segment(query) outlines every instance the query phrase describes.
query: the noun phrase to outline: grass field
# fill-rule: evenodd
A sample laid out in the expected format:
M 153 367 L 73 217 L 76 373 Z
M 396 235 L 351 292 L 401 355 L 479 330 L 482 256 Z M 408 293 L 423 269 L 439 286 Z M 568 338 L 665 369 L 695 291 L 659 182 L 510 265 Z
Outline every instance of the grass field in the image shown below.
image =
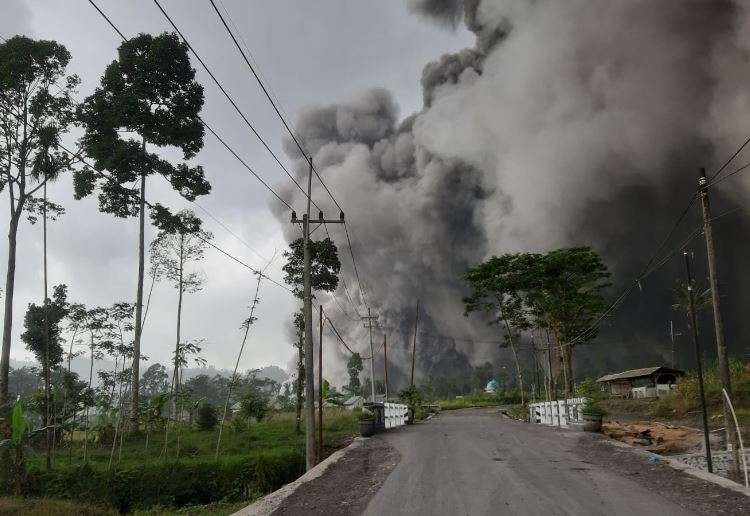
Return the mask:
M 275 489 L 299 476 L 304 471 L 304 420 L 302 433 L 295 432 L 294 414 L 283 413 L 270 416 L 267 420 L 236 427 L 228 425 L 223 430 L 221 451 L 218 461 L 214 457 L 218 430 L 202 432 L 184 423 L 180 432 L 180 456 L 177 458 L 177 430 L 170 430 L 169 447 L 164 455 L 164 430 L 150 434 L 147 447 L 145 435 L 125 436 L 120 457 L 119 442 L 110 465 L 111 444 L 96 444 L 89 441 L 86 463 L 83 458 L 83 441 L 76 435 L 71 447 L 67 443 L 55 451 L 52 472 L 46 472 L 44 452 L 38 448 L 27 451 L 27 479 L 23 492 L 26 498 L 0 497 L 0 514 L 116 514 L 115 509 L 134 514 L 230 514 L 260 496 Z M 357 413 L 340 409 L 327 409 L 324 414 L 324 457 L 348 443 L 358 431 Z M 6 489 L 6 496 L 14 491 Z
M 164 449 L 164 431 L 152 432 L 149 436 L 147 446 L 145 435 L 124 436 L 121 455 L 118 443 L 115 447 L 112 467 L 131 467 L 158 461 L 202 462 L 208 459 L 213 459 L 218 435 L 218 428 L 209 432 L 200 431 L 184 422 L 180 429 L 180 455 L 177 459 L 177 428 L 171 428 L 166 456 L 162 453 Z M 222 458 L 247 456 L 259 451 L 266 453 L 277 451 L 282 452 L 301 450 L 304 445 L 304 434 L 295 432 L 295 415 L 291 413 L 272 414 L 267 420 L 236 428 L 228 424 L 223 430 L 220 454 Z M 356 434 L 359 430 L 355 412 L 339 409 L 325 409 L 324 414 L 324 454 L 329 454 L 340 446 L 342 438 Z M 72 446 L 68 443 L 57 449 L 54 458 L 55 463 L 61 465 L 83 465 L 83 432 L 78 432 L 74 437 Z M 103 444 L 92 443 L 90 438 L 87 454 L 87 462 L 93 469 L 107 469 L 112 451 L 111 443 Z M 42 467 L 45 459 L 43 449 L 31 450 L 27 460 L 31 467 Z M 301 428 L 304 433 L 304 421 Z

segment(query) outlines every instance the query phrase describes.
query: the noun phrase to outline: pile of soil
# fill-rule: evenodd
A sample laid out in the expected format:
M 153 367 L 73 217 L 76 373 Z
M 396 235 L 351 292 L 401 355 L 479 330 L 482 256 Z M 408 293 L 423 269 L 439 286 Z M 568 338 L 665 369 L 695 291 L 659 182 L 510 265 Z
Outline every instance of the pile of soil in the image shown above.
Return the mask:
M 675 454 L 696 452 L 702 450 L 703 436 L 701 430 L 682 426 L 676 426 L 658 422 L 638 421 L 626 423 L 621 423 L 615 420 L 604 422 L 602 426 L 602 433 L 610 438 L 624 442 L 631 445 L 638 446 L 657 454 Z

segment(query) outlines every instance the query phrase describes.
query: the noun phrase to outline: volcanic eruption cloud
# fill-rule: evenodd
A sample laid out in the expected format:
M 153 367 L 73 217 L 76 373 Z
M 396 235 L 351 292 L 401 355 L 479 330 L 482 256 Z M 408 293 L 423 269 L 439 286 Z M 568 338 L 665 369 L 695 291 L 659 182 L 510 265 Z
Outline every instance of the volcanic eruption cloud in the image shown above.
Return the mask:
M 346 211 L 366 299 L 388 332 L 391 382 L 403 386 L 408 378 L 416 299 L 422 302 L 416 376 L 467 374 L 469 365 L 503 358 L 497 345 L 470 341 L 500 339 L 478 316 L 463 317 L 462 298 L 466 293 L 461 277 L 466 268 L 494 254 L 521 251 L 542 251 L 565 246 L 590 245 L 602 253 L 613 274 L 612 297 L 640 271 L 694 193 L 699 166 L 716 169 L 750 134 L 750 31 L 747 3 L 714 0 L 619 0 L 613 3 L 596 0 L 411 0 L 410 11 L 454 31 L 462 23 L 476 35 L 476 45 L 426 64 L 421 78 L 425 104 L 420 112 L 401 117 L 394 97 L 379 87 L 356 94 L 346 103 L 310 107 L 299 115 L 295 126 L 323 179 Z M 666 326 L 672 317 L 688 336 L 683 315 L 672 312 L 670 287 L 683 273 L 679 254 L 650 276 L 606 322 L 597 340 L 576 350 L 576 369 L 598 370 L 667 360 Z M 748 352 L 741 318 L 747 307 L 748 275 L 741 273 L 750 256 L 747 212 L 737 211 L 715 226 L 725 299 L 724 308 L 730 352 Z M 711 190 L 715 213 L 746 204 L 748 180 L 739 174 Z M 318 296 L 350 344 L 369 356 L 366 331 L 360 322 L 348 320 L 330 297 Z M 339 247 L 344 280 L 356 304 L 362 301 L 340 226 L 331 231 Z M 329 375 L 342 380 L 347 353 L 331 343 Z M 315 179 L 312 196 L 330 218 L 339 211 Z M 285 150 L 296 163 L 296 173 L 306 180 L 307 166 L 295 145 L 287 140 Z M 692 211 L 665 253 L 696 228 L 698 212 Z M 696 253 L 699 280 L 705 281 L 704 248 L 700 237 L 690 244 Z M 302 193 L 290 186 L 282 193 L 301 205 Z M 703 333 L 706 347 L 713 350 L 709 324 Z M 336 295 L 346 309 L 347 297 L 341 285 Z M 734 165 L 750 161 L 750 151 Z M 288 239 L 299 235 L 288 228 Z M 448 334 L 465 340 L 437 337 Z M 277 213 L 287 223 L 289 214 Z

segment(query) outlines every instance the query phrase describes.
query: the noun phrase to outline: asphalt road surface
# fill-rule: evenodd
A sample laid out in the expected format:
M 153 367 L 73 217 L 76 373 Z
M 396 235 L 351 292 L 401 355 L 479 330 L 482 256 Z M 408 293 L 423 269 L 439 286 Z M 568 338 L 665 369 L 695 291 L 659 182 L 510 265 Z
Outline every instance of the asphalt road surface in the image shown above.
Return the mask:
M 504 419 L 495 408 L 445 412 L 425 423 L 390 431 L 370 439 L 368 445 L 357 450 L 288 500 L 277 514 L 304 514 L 431 515 L 631 515 L 750 514 L 747 497 L 676 471 L 664 464 L 653 464 L 629 450 L 615 447 L 597 436 Z

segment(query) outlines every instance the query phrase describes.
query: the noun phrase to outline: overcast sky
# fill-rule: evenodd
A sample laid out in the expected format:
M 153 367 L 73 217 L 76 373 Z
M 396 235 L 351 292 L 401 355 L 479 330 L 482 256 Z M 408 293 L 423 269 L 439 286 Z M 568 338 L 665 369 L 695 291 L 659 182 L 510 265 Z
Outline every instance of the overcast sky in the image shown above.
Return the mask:
M 305 106 L 344 101 L 366 88 L 381 86 L 393 91 L 403 118 L 422 107 L 422 95 L 419 80 L 423 65 L 445 53 L 471 45 L 474 39 L 463 27 L 454 32 L 436 27 L 409 13 L 403 1 L 329 0 L 306 2 L 287 0 L 259 1 L 223 0 L 266 79 L 291 119 Z M 96 200 L 73 201 L 70 177 L 64 177 L 49 189 L 51 199 L 66 206 L 67 214 L 49 226 L 49 282 L 68 284 L 70 299 L 92 306 L 135 299 L 137 263 L 137 221 L 98 213 Z M 270 213 L 268 192 L 209 134 L 195 162 L 202 164 L 213 187 L 211 195 L 198 201 L 242 238 L 250 248 L 197 209 L 218 245 L 255 267 L 286 246 L 279 223 Z M 73 56 L 68 70 L 81 76 L 80 99 L 93 92 L 106 65 L 113 60 L 120 39 L 86 0 L 3 0 L 0 33 L 5 38 L 18 34 L 57 41 L 65 45 Z M 254 279 L 246 270 L 211 249 L 200 266 L 209 278 L 202 293 L 188 295 L 183 314 L 183 337 L 206 339 L 204 358 L 217 367 L 231 368 L 241 335 L 238 329 L 252 298 Z M 207 1 L 163 0 L 164 7 L 273 148 L 282 157 L 282 128 Z M 287 292 L 268 283 L 262 286 L 257 318 L 241 369 L 273 364 L 287 367 L 292 356 L 287 324 L 298 303 Z M 280 185 L 288 180 L 232 110 L 205 72 L 195 63 L 206 97 L 203 115 L 271 184 Z M 19 236 L 12 358 L 21 360 L 30 358 L 19 339 L 25 306 L 42 298 L 41 226 L 22 223 Z M 176 291 L 165 283 L 156 286 L 141 348 L 151 362 L 165 362 L 173 349 Z M 167 23 L 151 0 L 97 2 L 127 36 L 143 32 L 158 33 L 167 29 Z M 188 206 L 156 176 L 150 179 L 148 198 L 177 209 Z M 268 275 L 281 280 L 283 259 L 277 258 Z M 7 256 L 7 240 L 1 239 L 0 252 Z M 148 242 L 155 236 L 152 228 L 147 229 Z M 7 226 L 7 212 L 3 211 L 2 224 Z

